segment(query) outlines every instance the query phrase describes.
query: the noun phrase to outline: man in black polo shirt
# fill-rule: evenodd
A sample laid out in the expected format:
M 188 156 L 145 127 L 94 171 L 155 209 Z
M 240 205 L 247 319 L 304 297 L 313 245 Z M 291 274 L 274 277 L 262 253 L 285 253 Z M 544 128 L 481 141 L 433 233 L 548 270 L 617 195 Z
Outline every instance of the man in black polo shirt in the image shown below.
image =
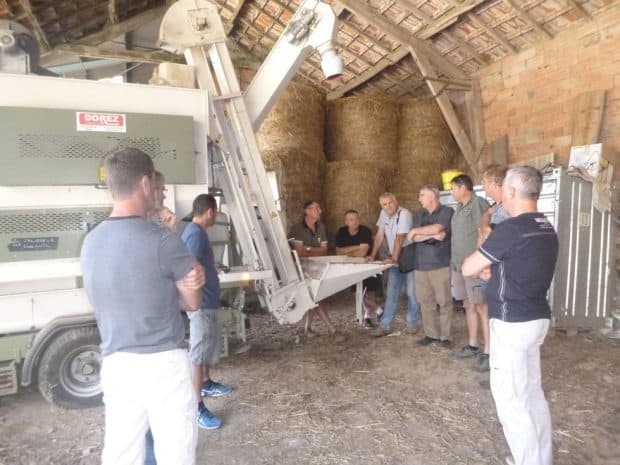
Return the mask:
M 299 257 L 310 257 L 323 256 L 327 255 L 328 243 L 325 225 L 320 220 L 320 216 L 322 212 L 319 203 L 313 200 L 308 200 L 302 207 L 304 215 L 302 221 L 293 227 L 289 234 L 289 242 L 291 246 L 297 253 Z M 317 306 L 306 313 L 304 324 L 304 334 L 309 337 L 315 335 L 311 328 L 312 321 L 315 313 L 321 318 L 326 325 L 330 334 L 336 342 L 342 342 L 345 338 L 336 328 L 333 322 L 329 316 L 323 304 L 320 301 Z
M 538 170 L 528 166 L 510 169 L 505 179 L 502 192 L 503 205 L 511 217 L 497 225 L 480 249 L 466 259 L 462 268 L 464 275 L 488 277 L 488 266 L 491 274 L 487 290 L 487 299 L 489 307 L 491 339 L 490 358 L 491 373 L 490 382 L 499 418 L 516 465 L 552 465 L 552 435 L 550 413 L 541 384 L 540 349 L 549 327 L 551 311 L 546 296 L 553 277 L 558 250 L 558 240 L 555 231 L 544 215 L 537 212 L 537 202 L 542 186 L 542 176 Z
M 435 186 L 427 185 L 420 190 L 419 201 L 423 208 L 422 213 L 414 218 L 413 227 L 407 235 L 408 240 L 417 243 L 415 257 L 415 293 L 421 305 L 422 319 L 425 337 L 418 341 L 419 345 L 425 346 L 437 341 L 445 348 L 451 348 L 452 301 L 450 287 L 450 228 L 453 212 L 451 208 L 441 205 L 439 201 L 439 191 Z
M 336 254 L 358 257 L 365 257 L 369 256 L 373 243 L 373 238 L 372 231 L 367 227 L 360 224 L 359 213 L 355 210 L 348 210 L 345 214 L 345 226 L 340 227 L 335 237 Z M 369 315 L 375 314 L 379 320 L 383 310 L 376 302 L 376 292 L 380 286 L 380 282 L 378 278 L 374 276 L 363 280 L 364 294 L 364 327 L 369 328 L 373 326 Z

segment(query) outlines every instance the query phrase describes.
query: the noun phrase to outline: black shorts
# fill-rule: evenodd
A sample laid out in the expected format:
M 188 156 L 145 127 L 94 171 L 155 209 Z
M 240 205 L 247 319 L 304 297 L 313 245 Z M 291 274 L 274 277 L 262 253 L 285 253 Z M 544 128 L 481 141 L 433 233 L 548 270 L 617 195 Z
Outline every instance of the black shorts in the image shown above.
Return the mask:
M 362 286 L 367 289 L 366 290 L 371 292 L 375 292 L 380 288 L 381 284 L 380 278 L 378 277 L 372 276 L 374 277 L 367 278 L 364 280 Z M 351 286 L 350 290 L 355 293 L 355 290 L 356 286 Z

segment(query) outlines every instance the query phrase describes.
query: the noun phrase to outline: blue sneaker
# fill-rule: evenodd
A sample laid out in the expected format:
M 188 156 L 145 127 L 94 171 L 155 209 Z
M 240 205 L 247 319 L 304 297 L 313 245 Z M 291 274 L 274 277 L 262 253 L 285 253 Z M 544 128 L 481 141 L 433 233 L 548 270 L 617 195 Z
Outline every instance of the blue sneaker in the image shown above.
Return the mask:
M 198 410 L 198 417 L 197 419 L 199 427 L 204 429 L 211 430 L 218 429 L 222 424 L 222 419 L 217 417 L 205 407 Z
M 230 386 L 215 382 L 209 379 L 203 383 L 201 391 L 201 395 L 204 397 L 218 397 L 223 396 L 231 392 L 233 390 Z

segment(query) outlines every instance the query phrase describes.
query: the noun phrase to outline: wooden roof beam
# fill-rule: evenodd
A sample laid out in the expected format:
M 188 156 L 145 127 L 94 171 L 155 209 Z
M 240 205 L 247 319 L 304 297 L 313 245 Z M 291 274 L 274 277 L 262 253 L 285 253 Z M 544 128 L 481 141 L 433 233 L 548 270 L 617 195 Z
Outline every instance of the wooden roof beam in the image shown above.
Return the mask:
M 117 24 L 119 23 L 119 19 L 117 11 L 117 0 L 109 0 L 108 5 L 108 17 L 111 24 Z
M 246 2 L 246 0 L 237 0 L 237 4 L 233 10 L 231 16 L 224 25 L 224 28 L 226 35 L 229 35 L 233 28 L 235 24 L 235 22 L 241 11 L 241 10 Z
M 502 0 L 506 3 L 512 7 L 522 19 L 532 26 L 536 31 L 550 39 L 554 37 L 550 32 L 541 25 L 525 10 L 520 6 L 513 0 Z
M 19 0 L 20 5 L 24 11 L 26 17 L 32 25 L 34 34 L 43 52 L 45 52 L 51 49 L 51 47 L 46 35 L 32 9 L 31 4 L 29 0 Z
M 485 23 L 484 23 L 482 19 L 470 13 L 466 16 L 470 21 L 476 25 L 481 28 L 486 32 L 511 53 L 514 54 L 517 52 L 516 48 L 511 44 L 497 32 L 492 28 Z
M 61 44 L 54 48 L 55 54 L 60 52 L 69 53 L 83 57 L 93 58 L 110 59 L 128 62 L 152 63 L 157 64 L 164 62 L 180 63 L 185 64 L 185 60 L 182 56 L 163 51 L 142 52 L 130 50 L 107 50 L 100 47 L 76 44 Z
M 431 22 L 418 31 L 418 35 L 426 37 L 431 37 L 447 28 L 459 20 L 460 16 L 471 11 L 484 3 L 488 2 L 488 0 L 464 0 L 458 4 L 452 3 L 455 5 L 453 8 Z
M 133 16 L 126 20 L 118 23 L 110 25 L 97 32 L 84 37 L 74 43 L 82 45 L 96 45 L 113 40 L 117 37 L 137 29 L 147 23 L 163 16 L 169 6 L 163 4 L 162 6 L 148 10 Z
M 481 149 L 474 148 L 469 136 L 463 127 L 449 98 L 444 92 L 449 84 L 438 81 L 439 75 L 426 55 L 417 51 L 413 46 L 408 49 L 423 75 L 453 135 L 475 178 L 479 180 L 481 170 L 479 164 L 480 153 Z
M 573 8 L 576 11 L 583 17 L 587 19 L 592 19 L 592 17 L 584 7 L 575 0 L 567 0 L 567 1 Z
M 401 26 L 394 24 L 383 16 L 379 14 L 375 10 L 359 0 L 338 0 L 348 10 L 360 18 L 374 25 L 397 40 L 402 44 L 415 49 L 418 53 L 426 55 L 442 73 L 452 77 L 466 79 L 467 75 L 459 68 L 443 56 L 423 40 L 416 37 L 408 30 Z

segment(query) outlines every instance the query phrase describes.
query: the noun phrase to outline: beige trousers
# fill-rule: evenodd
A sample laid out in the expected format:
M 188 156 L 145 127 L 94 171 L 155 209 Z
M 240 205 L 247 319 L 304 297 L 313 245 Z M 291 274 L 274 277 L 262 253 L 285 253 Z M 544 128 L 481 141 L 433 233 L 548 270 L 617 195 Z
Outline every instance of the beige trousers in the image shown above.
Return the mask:
M 453 309 L 450 286 L 450 271 L 449 266 L 435 270 L 427 271 L 415 271 L 415 293 L 421 307 L 422 320 L 424 332 L 427 337 L 444 340 L 451 340 L 451 328 Z

